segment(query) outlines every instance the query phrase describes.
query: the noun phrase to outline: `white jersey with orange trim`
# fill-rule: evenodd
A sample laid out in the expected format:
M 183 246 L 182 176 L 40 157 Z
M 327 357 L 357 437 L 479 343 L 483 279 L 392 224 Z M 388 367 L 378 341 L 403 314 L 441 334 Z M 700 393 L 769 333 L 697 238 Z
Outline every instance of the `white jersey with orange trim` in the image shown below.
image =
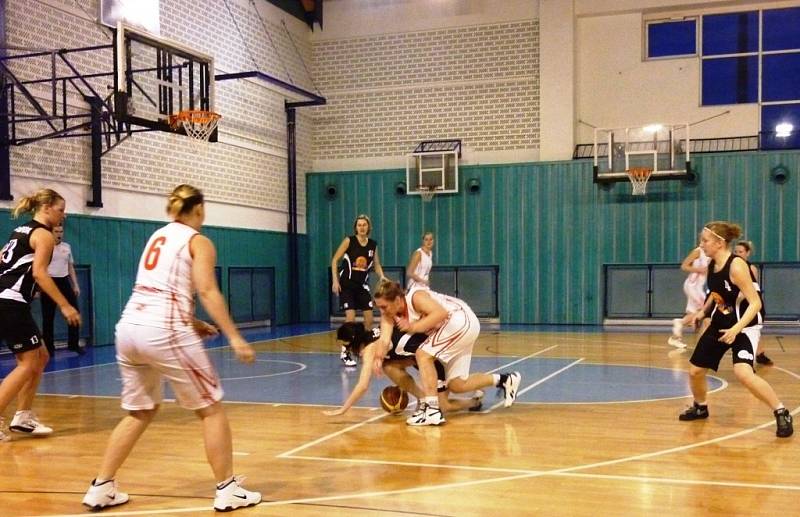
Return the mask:
M 133 292 L 122 314 L 121 322 L 168 329 L 185 329 L 191 327 L 194 316 L 194 291 L 192 283 L 192 259 L 189 248 L 190 239 L 200 232 L 182 223 L 174 222 L 161 228 L 152 234 L 140 258 L 136 280 Z
M 418 285 L 409 288 L 405 297 L 407 310 L 406 314 L 397 316 L 405 317 L 412 323 L 421 319 L 422 315 L 414 309 L 412 300 L 415 293 L 421 290 L 423 290 L 445 309 L 449 315 L 456 311 L 461 311 L 465 310 L 471 312 L 471 308 L 464 301 L 454 297 L 433 291 L 423 286 Z
M 432 258 L 432 251 L 429 255 L 420 246 L 416 251 L 420 253 L 420 259 L 413 273 L 416 277 L 424 278 L 426 282 L 429 282 L 429 276 L 433 265 Z M 411 278 L 408 283 L 408 289 L 410 290 L 415 287 L 429 288 L 429 284 L 422 284 Z

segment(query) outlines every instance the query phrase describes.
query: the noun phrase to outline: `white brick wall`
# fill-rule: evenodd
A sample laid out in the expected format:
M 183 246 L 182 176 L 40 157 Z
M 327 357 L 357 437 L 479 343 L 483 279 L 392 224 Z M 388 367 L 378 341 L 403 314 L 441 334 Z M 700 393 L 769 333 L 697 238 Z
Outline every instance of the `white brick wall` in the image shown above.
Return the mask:
M 314 66 L 315 80 L 328 99 L 328 106 L 314 108 L 315 126 L 313 154 L 317 160 L 342 160 L 367 157 L 404 156 L 420 141 L 427 139 L 461 138 L 465 146 L 476 152 L 536 149 L 539 142 L 538 22 L 534 19 L 513 22 L 321 41 L 314 43 Z
M 103 186 L 134 192 L 163 194 L 179 182 L 191 182 L 204 189 L 209 200 L 281 212 L 287 210 L 286 147 L 284 96 L 251 79 L 216 82 L 216 110 L 224 116 L 220 124 L 220 143 L 209 146 L 203 162 L 184 138 L 159 132 L 137 133 L 103 158 Z M 161 35 L 214 56 L 217 73 L 258 70 L 313 91 L 312 81 L 274 9 L 261 6 L 262 17 L 272 39 L 272 44 L 248 0 L 228 0 L 229 5 L 246 40 L 242 41 L 224 2 L 217 0 L 161 0 Z M 43 49 L 73 48 L 111 43 L 110 32 L 89 17 L 97 15 L 97 0 L 79 0 L 81 9 L 71 0 L 45 0 L 32 4 L 31 0 L 7 0 L 7 39 L 10 46 Z M 15 177 L 90 184 L 90 142 L 87 137 L 44 141 L 12 149 L 12 185 Z M 312 120 L 301 112 L 298 117 L 298 205 L 300 213 L 305 214 L 305 173 L 310 169 Z M 82 74 L 112 72 L 112 51 L 103 50 L 67 56 Z M 50 77 L 50 58 L 36 58 L 12 62 L 12 70 L 23 80 Z M 294 44 L 308 65 L 312 61 L 308 33 L 290 23 Z M 113 77 L 91 78 L 90 83 L 101 96 L 109 94 Z M 79 95 L 70 94 L 68 102 L 73 113 L 85 112 L 88 108 Z M 50 100 L 49 84 L 31 88 L 42 102 Z M 20 134 L 41 134 L 48 131 L 43 123 L 20 129 Z M 18 98 L 18 109 L 31 113 L 31 106 Z M 58 75 L 72 75 L 64 65 L 58 64 Z

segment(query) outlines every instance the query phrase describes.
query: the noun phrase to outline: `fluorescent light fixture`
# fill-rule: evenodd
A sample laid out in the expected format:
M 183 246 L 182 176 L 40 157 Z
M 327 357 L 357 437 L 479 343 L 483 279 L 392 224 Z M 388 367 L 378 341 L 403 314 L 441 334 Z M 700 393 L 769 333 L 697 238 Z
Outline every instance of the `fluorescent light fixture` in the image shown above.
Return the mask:
M 784 138 L 790 136 L 794 128 L 792 124 L 787 122 L 783 122 L 776 125 L 775 128 L 776 136 Z
M 659 131 L 664 127 L 660 124 L 653 124 L 645 126 L 644 126 L 643 130 L 647 132 L 654 133 L 655 133 Z

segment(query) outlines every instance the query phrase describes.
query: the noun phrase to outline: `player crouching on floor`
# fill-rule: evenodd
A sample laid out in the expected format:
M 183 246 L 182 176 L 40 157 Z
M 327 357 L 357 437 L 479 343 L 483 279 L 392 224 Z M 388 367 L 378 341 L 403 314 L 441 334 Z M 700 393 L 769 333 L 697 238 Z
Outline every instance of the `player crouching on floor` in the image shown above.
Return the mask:
M 375 342 L 380 336 L 380 329 L 367 330 L 362 323 L 346 322 L 337 331 L 337 340 L 343 343 L 353 355 L 362 358 L 358 382 L 342 406 L 338 409 L 325 411 L 326 415 L 332 416 L 344 414 L 367 392 L 372 378 L 372 366 L 377 348 Z M 383 361 L 383 372 L 401 389 L 421 399 L 422 391 L 413 378 L 406 370 L 410 367 L 416 367 L 415 354 L 416 349 L 428 337 L 424 334 L 405 334 L 395 328 L 391 340 L 393 345 Z M 438 394 L 440 405 L 443 411 L 450 412 L 463 410 L 478 411 L 482 408 L 483 392 L 475 391 L 476 396 L 470 399 L 448 399 L 449 392 L 444 381 L 444 367 L 436 361 L 437 373 L 439 381 Z

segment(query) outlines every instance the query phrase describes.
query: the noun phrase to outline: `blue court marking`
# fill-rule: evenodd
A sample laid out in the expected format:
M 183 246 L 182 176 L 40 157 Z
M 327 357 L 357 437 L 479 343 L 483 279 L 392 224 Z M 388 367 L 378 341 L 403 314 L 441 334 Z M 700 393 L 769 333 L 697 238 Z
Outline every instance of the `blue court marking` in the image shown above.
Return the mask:
M 308 353 L 266 352 L 258 353 L 256 363 L 248 366 L 237 362 L 230 350 L 211 350 L 209 354 L 221 377 L 226 400 L 259 403 L 324 405 L 340 405 L 358 381 L 359 368 L 343 368 L 337 353 Z M 586 364 L 580 363 L 520 395 L 519 401 L 531 403 L 591 403 L 651 400 L 689 396 L 687 372 L 640 366 Z M 121 385 L 116 363 L 52 372 L 44 375 L 39 393 L 119 397 Z M 523 376 L 521 390 L 574 362 L 572 359 L 531 358 L 513 365 Z M 492 371 L 516 359 L 511 357 L 473 357 L 471 371 Z M 373 379 L 368 392 L 357 405 L 364 407 L 378 407 L 379 392 L 390 382 L 385 378 Z M 709 390 L 716 390 L 724 385 L 720 379 L 709 376 Z M 165 398 L 172 398 L 170 390 L 165 389 Z M 487 398 L 492 400 L 493 394 L 488 389 Z

